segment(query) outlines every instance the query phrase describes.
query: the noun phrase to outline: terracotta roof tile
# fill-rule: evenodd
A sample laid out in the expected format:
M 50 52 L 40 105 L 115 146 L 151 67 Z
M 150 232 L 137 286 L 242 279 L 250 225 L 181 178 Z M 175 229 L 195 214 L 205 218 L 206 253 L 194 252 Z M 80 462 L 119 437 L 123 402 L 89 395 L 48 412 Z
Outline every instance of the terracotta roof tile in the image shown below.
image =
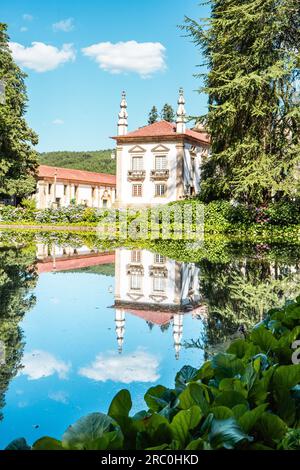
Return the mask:
M 176 133 L 176 124 L 165 121 L 160 121 L 149 125 L 145 126 L 138 129 L 127 134 L 126 137 L 130 137 L 139 136 L 143 137 L 148 136 L 156 136 L 174 134 Z
M 202 132 L 196 131 L 189 129 L 187 129 L 186 132 L 186 134 L 194 138 L 202 141 L 203 142 L 210 143 L 210 136 L 206 132 Z
M 124 139 L 128 138 L 131 139 L 135 137 L 140 138 L 145 137 L 172 137 L 182 135 L 176 133 L 176 123 L 171 123 L 163 120 L 153 124 L 142 127 L 134 131 L 130 132 L 124 136 L 112 137 L 115 139 Z M 210 139 L 208 134 L 204 132 L 198 132 L 194 130 L 187 129 L 184 135 L 191 137 L 204 143 L 209 143 Z
M 116 176 L 110 174 L 91 172 L 87 171 L 64 168 L 58 167 L 53 167 L 45 165 L 39 165 L 38 178 L 54 178 L 56 171 L 57 173 L 57 180 L 65 180 L 74 181 L 85 183 L 94 183 L 112 185 L 116 185 Z
M 106 264 L 111 264 L 115 262 L 115 254 L 99 254 L 95 256 L 85 256 L 74 258 L 57 258 L 55 261 L 55 266 L 53 259 L 45 261 L 41 261 L 37 262 L 38 273 L 45 273 L 53 271 L 57 271 L 56 272 L 83 268 L 92 266 L 96 266 Z
M 165 311 L 167 312 L 161 311 L 153 311 L 149 310 L 148 312 L 147 310 L 131 309 L 132 308 L 127 309 L 123 308 L 124 311 L 139 317 L 146 321 L 149 321 L 154 324 L 160 325 L 164 325 L 169 323 L 172 319 L 174 314 L 171 312 Z

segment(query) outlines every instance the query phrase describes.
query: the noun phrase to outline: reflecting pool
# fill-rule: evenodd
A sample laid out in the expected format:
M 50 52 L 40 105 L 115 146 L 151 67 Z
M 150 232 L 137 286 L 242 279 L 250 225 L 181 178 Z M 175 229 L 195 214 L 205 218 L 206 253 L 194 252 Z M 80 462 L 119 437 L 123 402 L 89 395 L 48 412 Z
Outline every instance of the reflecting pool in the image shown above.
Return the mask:
M 5 356 L 0 362 L 0 448 L 5 447 L 13 438 L 25 436 L 29 443 L 44 435 L 60 437 L 66 428 L 80 417 L 92 411 L 106 411 L 114 395 L 122 388 L 130 389 L 134 405 L 133 412 L 145 408 L 143 397 L 149 387 L 159 383 L 172 387 L 176 373 L 185 363 L 197 367 L 216 350 L 223 349 L 231 338 L 243 334 L 248 327 L 260 320 L 268 309 L 299 295 L 300 255 L 298 247 L 264 245 L 225 247 L 212 255 L 194 256 L 191 248 L 190 260 L 183 259 L 167 247 L 155 250 L 136 247 L 116 247 L 105 249 L 78 241 L 72 243 L 48 239 L 7 242 L 0 249 L 0 340 L 4 346 Z

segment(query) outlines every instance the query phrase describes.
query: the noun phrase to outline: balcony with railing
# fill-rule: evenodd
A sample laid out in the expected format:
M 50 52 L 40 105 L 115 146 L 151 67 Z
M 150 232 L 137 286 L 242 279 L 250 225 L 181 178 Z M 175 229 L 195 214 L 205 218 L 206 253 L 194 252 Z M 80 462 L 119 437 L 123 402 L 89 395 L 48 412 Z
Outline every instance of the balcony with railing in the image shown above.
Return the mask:
M 145 170 L 141 170 L 133 169 L 128 171 L 128 180 L 131 181 L 143 181 L 145 178 L 146 173 Z
M 127 275 L 138 275 L 143 276 L 144 274 L 144 268 L 142 264 L 134 263 L 130 263 L 126 265 L 126 271 Z
M 149 268 L 149 273 L 150 277 L 160 277 L 167 278 L 168 276 L 168 270 L 165 266 L 151 265 Z
M 167 169 L 153 169 L 155 170 L 151 170 L 150 176 L 151 180 L 158 180 L 162 181 L 163 180 L 167 180 L 169 177 L 169 170 Z

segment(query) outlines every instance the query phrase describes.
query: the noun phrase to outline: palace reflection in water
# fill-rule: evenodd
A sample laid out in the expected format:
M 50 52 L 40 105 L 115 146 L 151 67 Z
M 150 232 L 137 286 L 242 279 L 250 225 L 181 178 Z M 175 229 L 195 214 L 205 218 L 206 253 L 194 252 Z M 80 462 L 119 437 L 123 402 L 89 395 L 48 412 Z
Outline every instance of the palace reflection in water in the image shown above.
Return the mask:
M 172 325 L 174 343 L 175 357 L 179 358 L 180 350 L 183 336 L 184 316 L 190 313 L 194 319 L 205 318 L 208 311 L 200 293 L 199 276 L 199 268 L 193 263 L 185 263 L 176 261 L 145 249 L 135 249 L 131 250 L 124 248 L 116 249 L 114 253 L 91 250 L 86 245 L 78 248 L 62 247 L 54 244 L 48 245 L 37 243 L 37 265 L 39 273 L 73 270 L 108 264 L 115 262 L 115 301 L 114 305 L 115 313 L 115 326 L 119 353 L 122 353 L 125 338 L 126 322 L 126 315 L 134 315 L 146 321 L 149 326 L 157 325 L 164 329 Z
M 115 263 L 114 271 L 115 283 L 114 297 L 115 327 L 119 353 L 122 353 L 126 336 L 126 321 L 130 315 L 144 320 L 150 328 L 156 325 L 163 331 L 171 327 L 173 331 L 173 344 L 177 360 L 183 343 L 184 329 L 184 319 L 187 314 L 193 319 L 205 321 L 206 327 L 206 341 L 208 349 L 215 343 L 222 341 L 241 324 L 251 325 L 261 320 L 265 312 L 274 306 L 283 304 L 287 299 L 295 297 L 299 292 L 299 261 L 297 257 L 290 261 L 265 258 L 268 251 L 261 253 L 266 247 L 258 245 L 250 254 L 242 256 L 234 256 L 229 263 L 211 262 L 205 259 L 198 263 L 177 261 L 166 257 L 158 253 L 143 249 L 118 248 L 113 252 L 105 252 L 82 245 L 76 248 L 68 246 L 51 245 L 37 243 L 37 273 L 81 270 L 103 265 Z
M 189 313 L 195 318 L 206 314 L 206 307 L 202 301 L 199 286 L 199 268 L 193 263 L 183 263 L 171 260 L 159 254 L 144 250 L 130 250 L 122 248 L 116 250 L 115 271 L 115 315 L 116 329 L 119 352 L 122 351 L 125 334 L 126 315 L 135 315 L 152 324 L 163 326 L 172 324 L 173 330 L 174 346 L 176 358 L 178 359 L 182 340 L 185 314 Z
M 87 236 L 85 244 L 78 235 L 72 236 L 72 242 L 56 234 L 49 234 L 34 241 L 7 236 L 7 246 L 0 248 L 0 338 L 5 347 L 6 362 L 0 365 L 0 448 L 16 437 L 23 435 L 31 441 L 48 434 L 59 437 L 70 423 L 75 422 L 80 416 L 96 410 L 106 412 L 112 397 L 124 386 L 130 390 L 135 408 L 133 412 L 144 408 L 143 395 L 149 387 L 159 384 L 172 388 L 176 372 L 186 364 L 198 367 L 215 352 L 224 349 L 242 324 L 247 329 L 259 321 L 270 308 L 281 305 L 300 294 L 300 249 L 298 245 L 239 244 L 225 243 L 219 246 L 207 243 L 203 252 L 187 251 L 189 247 L 173 244 L 156 245 L 159 252 L 142 249 L 119 248 L 115 250 L 105 250 Z M 184 255 L 185 262 L 174 260 Z

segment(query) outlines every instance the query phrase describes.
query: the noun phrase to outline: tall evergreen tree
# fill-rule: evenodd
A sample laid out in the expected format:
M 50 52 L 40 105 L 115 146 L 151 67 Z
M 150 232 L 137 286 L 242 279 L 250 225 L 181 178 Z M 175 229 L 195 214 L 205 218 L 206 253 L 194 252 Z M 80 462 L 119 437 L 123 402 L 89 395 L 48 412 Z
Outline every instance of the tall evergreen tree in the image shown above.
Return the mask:
M 37 154 L 31 146 L 37 144 L 38 139 L 36 134 L 29 128 L 24 118 L 27 100 L 26 89 L 24 81 L 26 76 L 14 62 L 8 45 L 9 39 L 6 32 L 7 28 L 5 24 L 0 23 L 0 80 L 5 86 L 5 97 L 2 93 L 2 104 L 0 104 L 0 195 L 14 195 L 18 198 L 23 197 L 33 192 L 36 186 L 34 177 L 37 166 Z
M 152 124 L 158 121 L 158 111 L 156 107 L 157 106 L 153 106 L 148 116 L 148 124 Z
M 300 42 L 300 2 L 293 0 L 211 0 L 211 18 L 200 23 L 188 18 L 184 27 L 205 56 L 208 73 L 198 75 L 204 78 L 204 86 L 200 91 L 208 93 L 209 99 L 208 113 L 205 117 L 207 128 L 212 138 L 212 155 L 203 166 L 203 197 L 207 200 L 215 198 L 232 198 L 250 203 L 267 203 L 271 197 L 293 197 L 299 193 L 299 179 L 295 170 L 300 160 L 300 105 L 295 96 L 300 64 L 299 46 Z
M 173 109 L 172 106 L 167 103 L 163 106 L 161 113 L 161 118 L 166 121 L 170 122 L 174 122 L 175 118 L 175 114 Z

